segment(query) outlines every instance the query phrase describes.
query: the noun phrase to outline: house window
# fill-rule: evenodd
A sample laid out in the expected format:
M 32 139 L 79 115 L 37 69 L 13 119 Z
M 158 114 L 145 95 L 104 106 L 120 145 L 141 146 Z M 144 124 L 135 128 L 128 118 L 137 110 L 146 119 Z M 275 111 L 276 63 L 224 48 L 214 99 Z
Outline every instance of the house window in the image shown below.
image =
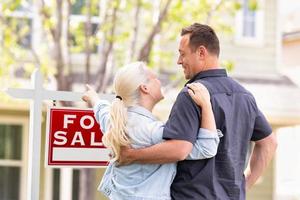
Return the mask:
M 85 32 L 87 19 L 86 12 L 87 14 L 86 0 L 75 0 L 71 7 L 70 26 L 70 39 L 71 53 L 81 53 L 85 52 Z M 99 12 L 99 5 L 98 1 L 96 1 L 92 0 L 91 2 L 90 0 L 91 6 L 91 37 L 89 37 L 90 45 L 90 49 L 91 53 L 97 53 L 98 51 L 98 47 L 97 36 L 96 36 L 100 26 L 99 24 L 101 20 L 100 21 Z
M 21 191 L 22 175 L 21 177 L 23 167 L 22 162 L 22 147 L 23 149 L 22 140 L 22 125 L 0 124 L 0 199 L 7 200 L 19 200 L 21 196 Z
M 82 14 L 82 10 L 84 6 L 85 2 L 84 0 L 77 0 L 72 4 L 71 9 L 71 13 L 74 15 L 80 15 Z
M 244 0 L 243 8 L 243 30 L 242 35 L 245 37 L 255 37 L 256 31 L 255 33 L 256 25 L 255 27 L 256 19 L 256 11 L 249 8 L 248 1 L 249 0 Z
M 77 21 L 78 22 L 71 23 L 70 31 L 71 35 L 70 37 L 71 39 L 70 45 L 71 47 L 71 52 L 74 53 L 81 53 L 85 51 L 85 41 L 84 34 L 85 26 L 85 22 L 81 22 Z M 91 26 L 91 37 L 89 38 L 91 43 L 90 49 L 91 53 L 97 53 L 98 49 L 98 46 L 96 40 L 96 34 L 99 28 L 97 23 L 92 23 Z M 76 34 L 76 33 L 80 33 L 81 34 Z
M 29 49 L 32 47 L 32 19 L 30 18 L 21 18 L 17 19 L 16 33 L 18 33 L 17 36 L 17 44 L 21 46 L 22 48 Z
M 75 0 L 73 4 L 71 6 L 71 14 L 74 15 L 85 15 L 86 11 L 86 0 Z M 99 16 L 99 5 L 98 1 L 92 0 L 89 2 L 92 4 L 91 11 L 91 16 Z
M 236 18 L 236 38 L 235 42 L 238 44 L 245 45 L 262 45 L 263 43 L 263 29 L 264 24 L 263 5 L 263 0 L 257 1 L 257 7 L 256 5 L 254 9 L 252 4 L 251 6 L 251 0 L 242 0 L 241 3 L 242 7 L 241 8 L 237 13 Z
M 33 17 L 31 9 L 24 7 L 20 7 L 11 13 L 7 14 L 3 19 L 5 26 L 6 30 L 1 33 L 3 35 L 4 39 L 9 38 L 8 41 L 15 41 L 17 45 L 25 49 L 30 49 L 32 46 L 32 23 Z

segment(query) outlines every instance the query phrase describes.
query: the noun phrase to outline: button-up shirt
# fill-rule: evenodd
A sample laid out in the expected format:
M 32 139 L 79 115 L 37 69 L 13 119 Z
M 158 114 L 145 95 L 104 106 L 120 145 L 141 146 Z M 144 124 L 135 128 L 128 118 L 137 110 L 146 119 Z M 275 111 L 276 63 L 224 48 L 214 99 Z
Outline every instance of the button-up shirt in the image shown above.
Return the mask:
M 173 200 L 245 200 L 245 178 L 243 174 L 248 147 L 251 140 L 254 141 L 262 139 L 266 137 L 272 133 L 271 127 L 262 113 L 258 108 L 253 95 L 233 79 L 229 77 L 224 69 L 215 69 L 201 72 L 191 79 L 188 83 L 196 82 L 200 82 L 207 87 L 211 96 L 211 102 L 216 122 L 217 128 L 221 130 L 224 136 L 220 140 L 217 155 L 211 159 L 197 160 L 186 160 L 178 162 L 176 176 L 171 187 L 171 195 Z M 199 108 L 192 100 L 187 91 L 185 86 L 178 96 L 174 104 L 164 130 L 163 135 L 163 139 L 179 139 L 189 141 L 194 143 L 197 137 L 198 129 L 200 126 L 201 113 Z

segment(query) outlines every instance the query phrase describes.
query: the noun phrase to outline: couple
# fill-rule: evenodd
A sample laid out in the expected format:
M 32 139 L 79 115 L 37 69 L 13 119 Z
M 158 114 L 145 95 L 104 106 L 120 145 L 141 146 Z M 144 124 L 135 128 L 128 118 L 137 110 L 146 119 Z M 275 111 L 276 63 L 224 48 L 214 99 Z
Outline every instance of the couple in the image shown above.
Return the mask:
M 114 82 L 117 97 L 113 102 L 110 111 L 108 102 L 98 101 L 94 91 L 89 89 L 83 98 L 94 105 L 95 114 L 103 130 L 108 130 L 104 137 L 104 141 L 113 151 L 116 162 L 111 162 L 100 185 L 100 189 L 112 199 L 143 199 L 208 200 L 245 200 L 245 191 L 251 187 L 262 173 L 271 159 L 276 149 L 276 138 L 264 116 L 257 107 L 254 97 L 239 84 L 227 76 L 226 70 L 218 68 L 219 46 L 219 41 L 213 29 L 206 25 L 196 23 L 183 29 L 181 35 L 178 63 L 183 67 L 185 78 L 189 80 L 178 96 L 173 106 L 168 120 L 165 125 L 159 124 L 150 111 L 161 97 L 159 82 L 151 72 L 145 72 L 141 84 L 133 86 L 140 80 L 141 74 L 134 77 L 126 76 L 119 79 L 117 74 Z M 244 171 L 249 141 L 254 141 L 255 145 L 250 160 L 249 171 Z M 131 143 L 133 148 L 119 150 L 121 146 L 127 146 Z M 167 190 L 171 184 L 170 196 L 162 196 Z M 223 137 L 220 139 L 216 128 L 222 131 Z M 136 87 L 129 93 L 125 91 L 129 87 Z M 139 191 L 145 192 L 146 196 L 140 196 Z M 116 163 L 121 164 L 125 163 L 130 165 L 116 165 Z M 174 163 L 178 162 L 175 170 Z M 137 182 L 141 185 L 132 185 Z M 117 108 L 124 105 L 123 109 Z M 215 117 L 211 116 L 212 110 Z M 205 88 L 209 89 L 209 95 Z M 119 184 L 121 181 L 124 185 Z

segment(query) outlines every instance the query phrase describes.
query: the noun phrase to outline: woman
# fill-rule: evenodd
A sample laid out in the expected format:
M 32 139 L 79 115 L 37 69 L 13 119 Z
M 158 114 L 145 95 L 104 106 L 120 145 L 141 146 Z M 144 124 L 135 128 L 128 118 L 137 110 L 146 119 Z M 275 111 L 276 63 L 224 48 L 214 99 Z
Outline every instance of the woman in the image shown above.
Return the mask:
M 93 105 L 95 116 L 100 125 L 102 132 L 105 133 L 102 139 L 105 146 L 111 149 L 113 158 L 106 170 L 98 189 L 105 194 L 108 198 L 115 200 L 170 200 L 170 186 L 174 178 L 176 171 L 176 163 L 162 164 L 132 164 L 125 166 L 118 166 L 118 162 L 121 146 L 130 146 L 133 148 L 142 148 L 156 144 L 163 141 L 162 136 L 164 124 L 156 119 L 151 113 L 153 108 L 159 101 L 163 99 L 160 82 L 152 71 L 148 69 L 144 63 L 140 62 L 136 62 L 121 68 L 117 73 L 114 80 L 114 88 L 117 96 L 113 101 L 111 105 L 106 101 L 98 99 L 98 94 L 88 86 L 88 90 L 83 97 L 83 100 Z M 188 85 L 188 92 L 197 105 L 201 106 L 202 118 L 197 140 L 193 147 L 192 151 L 186 159 L 206 159 L 212 157 L 216 154 L 220 135 L 217 130 L 210 102 L 210 96 L 206 88 L 201 83 Z

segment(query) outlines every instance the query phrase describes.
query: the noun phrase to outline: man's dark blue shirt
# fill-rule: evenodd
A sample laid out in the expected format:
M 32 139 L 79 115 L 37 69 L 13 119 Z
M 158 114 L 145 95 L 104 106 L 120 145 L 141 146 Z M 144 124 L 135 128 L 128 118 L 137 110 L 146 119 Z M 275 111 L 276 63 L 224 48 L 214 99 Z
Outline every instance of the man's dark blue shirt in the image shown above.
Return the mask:
M 221 139 L 216 156 L 210 159 L 198 160 L 186 160 L 178 162 L 177 173 L 175 178 L 171 187 L 171 193 L 172 199 L 177 200 L 245 200 L 245 183 L 244 170 L 249 141 L 256 141 L 264 138 L 271 134 L 272 130 L 269 124 L 264 116 L 258 108 L 255 100 L 252 94 L 231 78 L 227 76 L 226 70 L 222 69 L 214 69 L 201 72 L 186 83 L 200 82 L 206 86 L 210 93 L 212 106 L 216 122 L 217 128 L 221 130 L 224 136 Z M 185 86 L 179 94 L 175 102 L 165 127 L 163 135 L 164 139 L 174 139 L 185 140 L 193 143 L 196 141 L 198 130 L 201 125 L 201 110 L 193 101 L 189 95 Z

